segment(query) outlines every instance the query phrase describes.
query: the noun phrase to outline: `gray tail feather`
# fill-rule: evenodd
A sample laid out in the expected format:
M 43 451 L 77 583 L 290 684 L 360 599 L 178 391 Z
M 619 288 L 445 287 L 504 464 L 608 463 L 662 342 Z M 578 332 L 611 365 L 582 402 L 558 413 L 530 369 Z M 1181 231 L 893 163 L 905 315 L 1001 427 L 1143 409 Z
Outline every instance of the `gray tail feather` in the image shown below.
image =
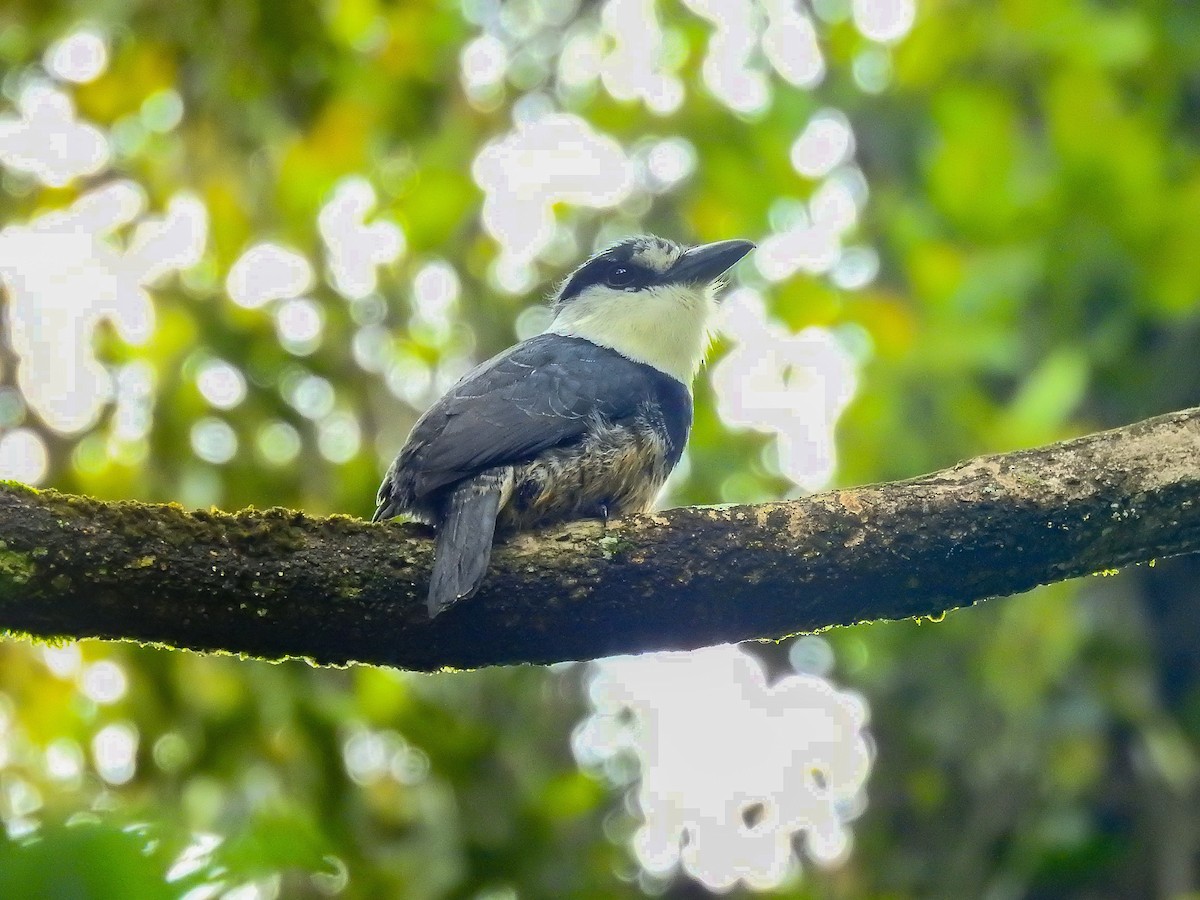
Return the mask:
M 372 522 L 380 522 L 395 517 L 403 511 L 390 497 L 385 499 L 381 499 L 378 506 L 371 519 Z
M 477 591 L 485 574 L 490 558 L 497 516 L 511 484 L 511 471 L 485 473 L 459 485 L 450 496 L 445 516 L 438 527 L 435 561 L 428 596 L 428 613 L 432 619 L 457 601 L 471 596 Z
M 395 464 L 389 469 L 378 490 L 376 498 L 377 508 L 372 517 L 372 522 L 383 521 L 395 517 L 404 511 L 395 494 L 394 474 Z

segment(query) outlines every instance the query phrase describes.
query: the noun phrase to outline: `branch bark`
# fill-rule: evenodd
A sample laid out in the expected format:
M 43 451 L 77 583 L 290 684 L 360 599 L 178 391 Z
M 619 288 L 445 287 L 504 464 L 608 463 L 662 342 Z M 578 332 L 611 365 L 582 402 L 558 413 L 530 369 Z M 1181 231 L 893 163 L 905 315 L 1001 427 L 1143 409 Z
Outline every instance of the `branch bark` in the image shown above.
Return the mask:
M 40 637 L 129 639 L 205 651 L 223 650 L 270 658 L 305 657 L 323 665 L 360 661 L 426 671 L 522 662 L 541 663 L 787 635 L 861 621 L 928 615 L 1043 584 L 1200 549 L 1200 407 L 1043 448 L 976 459 L 914 480 L 824 493 L 804 499 L 751 506 L 678 509 L 603 523 L 589 521 L 509 540 L 498 546 L 482 591 L 430 622 L 423 605 L 432 548 L 426 529 L 410 524 L 375 525 L 347 517 L 316 519 L 294 511 L 186 512 L 180 506 L 109 503 L 6 483 L 0 486 L 0 628 Z

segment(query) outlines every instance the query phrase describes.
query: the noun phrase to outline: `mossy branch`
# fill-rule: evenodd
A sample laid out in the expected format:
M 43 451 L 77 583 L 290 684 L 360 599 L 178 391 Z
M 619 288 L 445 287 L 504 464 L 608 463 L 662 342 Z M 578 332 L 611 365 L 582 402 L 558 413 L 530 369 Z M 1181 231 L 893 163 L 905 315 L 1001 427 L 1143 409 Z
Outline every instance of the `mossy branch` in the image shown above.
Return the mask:
M 421 670 L 525 662 L 541 663 L 785 635 L 860 621 L 928 615 L 1055 581 L 1200 549 L 1200 407 L 1035 450 L 980 458 L 922 478 L 755 506 L 686 508 L 602 523 L 589 521 L 513 539 L 498 547 L 482 592 L 431 621 L 424 608 L 432 545 L 426 530 L 410 524 L 374 525 L 347 517 L 317 519 L 293 511 L 187 512 L 177 505 L 109 503 L 6 483 L 0 487 L 0 628 L 41 637 L 130 639 L 206 651 L 228 651 L 269 658 L 306 657 L 318 663 L 370 662 Z

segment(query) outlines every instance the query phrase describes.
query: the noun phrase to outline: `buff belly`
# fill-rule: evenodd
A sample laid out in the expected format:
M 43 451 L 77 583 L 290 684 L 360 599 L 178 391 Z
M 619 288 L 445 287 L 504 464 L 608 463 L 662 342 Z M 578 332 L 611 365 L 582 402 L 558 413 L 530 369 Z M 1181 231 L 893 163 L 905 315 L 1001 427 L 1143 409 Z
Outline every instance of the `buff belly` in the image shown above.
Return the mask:
M 498 528 L 505 530 L 524 530 L 570 519 L 615 516 L 649 511 L 669 472 L 665 442 L 648 423 L 638 421 L 627 425 L 606 425 L 592 428 L 579 444 L 546 452 L 535 461 L 510 467 L 511 479 L 498 520 Z

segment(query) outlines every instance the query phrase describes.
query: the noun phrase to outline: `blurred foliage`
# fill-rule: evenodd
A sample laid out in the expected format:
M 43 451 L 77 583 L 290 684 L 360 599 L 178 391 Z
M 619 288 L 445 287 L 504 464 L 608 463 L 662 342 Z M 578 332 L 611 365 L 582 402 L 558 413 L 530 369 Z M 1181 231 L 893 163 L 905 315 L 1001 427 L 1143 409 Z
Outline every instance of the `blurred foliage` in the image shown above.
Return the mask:
M 871 195 L 857 236 L 881 253 L 880 278 L 854 292 L 806 276 L 763 287 L 772 315 L 793 329 L 819 324 L 862 344 L 859 390 L 837 429 L 841 484 L 912 476 L 976 453 L 1033 445 L 1197 403 L 1200 335 L 1200 6 L 1169 1 L 921 0 L 916 27 L 893 49 L 871 45 L 855 31 L 843 0 L 823 0 L 820 39 L 831 72 L 812 93 L 778 83 L 774 103 L 759 115 L 736 116 L 705 92 L 699 74 L 710 27 L 674 2 L 659 11 L 679 45 L 688 101 L 667 118 L 594 89 L 568 106 L 628 146 L 650 135 L 687 137 L 700 163 L 689 182 L 640 209 L 557 211 L 584 249 L 606 221 L 691 240 L 767 235 L 775 200 L 806 197 L 814 187 L 788 165 L 789 146 L 813 110 L 834 103 L 850 117 Z M 431 0 L 142 0 L 9 0 L 0 10 L 0 64 L 6 96 L 52 42 L 87 21 L 111 35 L 108 71 L 73 91 L 80 115 L 119 135 L 113 169 L 145 186 L 156 210 L 181 187 L 196 191 L 210 211 L 209 250 L 197 268 L 155 290 L 155 337 L 138 348 L 102 332 L 97 348 L 105 362 L 147 361 L 156 381 L 153 427 L 144 443 L 117 441 L 110 413 L 85 435 L 46 434 L 51 486 L 96 496 L 368 514 L 380 472 L 419 412 L 356 363 L 350 346 L 358 328 L 384 325 L 394 355 L 436 387 L 515 339 L 517 318 L 574 260 L 546 268 L 528 298 L 498 292 L 487 276 L 497 248 L 480 226 L 472 162 L 483 142 L 509 129 L 511 100 L 540 83 L 536 71 L 489 111 L 465 101 L 458 52 L 478 31 L 455 5 Z M 118 645 L 84 644 L 82 654 L 10 642 L 0 647 L 1 812 L 11 839 L 0 851 L 2 897 L 175 897 L 198 885 L 258 885 L 258 897 L 611 897 L 664 889 L 639 877 L 626 843 L 636 823 L 617 790 L 575 768 L 567 737 L 586 709 L 582 666 L 413 676 L 363 667 L 332 671 Z M 1197 648 L 1200 564 L 1176 560 L 1113 578 L 1093 578 L 948 615 L 943 622 L 873 624 L 832 632 L 837 680 L 868 697 L 879 754 L 852 855 L 839 869 L 806 869 L 778 897 L 1181 897 L 1200 888 L 1200 664 Z M 408 254 L 382 274 L 380 299 L 345 302 L 324 284 L 312 291 L 326 321 L 320 346 L 301 359 L 279 344 L 269 309 L 244 309 L 224 300 L 224 274 L 250 243 L 271 237 L 320 259 L 316 217 L 336 182 L 351 173 L 366 175 L 379 193 L 378 214 L 403 226 Z M 686 479 L 674 483 L 674 503 L 753 501 L 788 492 L 763 435 L 725 426 L 702 377 Z M 210 465 L 191 453 L 190 427 L 210 410 L 194 383 L 198 366 L 216 356 L 246 372 L 248 397 L 227 419 L 243 448 L 227 465 Z M 297 372 L 320 375 L 363 430 L 359 452 L 336 464 L 320 451 L 318 427 L 284 398 Z M 410 303 L 413 273 L 432 258 L 453 262 L 463 286 L 448 334 L 421 328 Z M 0 215 L 8 223 L 72 202 L 81 188 L 51 190 L 6 173 Z M 136 736 L 135 770 L 128 779 L 98 775 L 105 725 Z M 265 425 L 282 421 L 301 436 L 299 456 L 279 464 L 263 453 Z M 143 125 L 156 96 L 171 88 L 183 98 L 183 121 L 164 133 Z M 112 700 L 86 686 L 104 660 L 118 663 L 129 684 Z M 862 91 L 853 73 L 881 57 L 891 80 L 884 91 Z M 682 880 L 665 889 L 684 897 L 700 893 Z M 760 649 L 778 663 L 787 648 Z

